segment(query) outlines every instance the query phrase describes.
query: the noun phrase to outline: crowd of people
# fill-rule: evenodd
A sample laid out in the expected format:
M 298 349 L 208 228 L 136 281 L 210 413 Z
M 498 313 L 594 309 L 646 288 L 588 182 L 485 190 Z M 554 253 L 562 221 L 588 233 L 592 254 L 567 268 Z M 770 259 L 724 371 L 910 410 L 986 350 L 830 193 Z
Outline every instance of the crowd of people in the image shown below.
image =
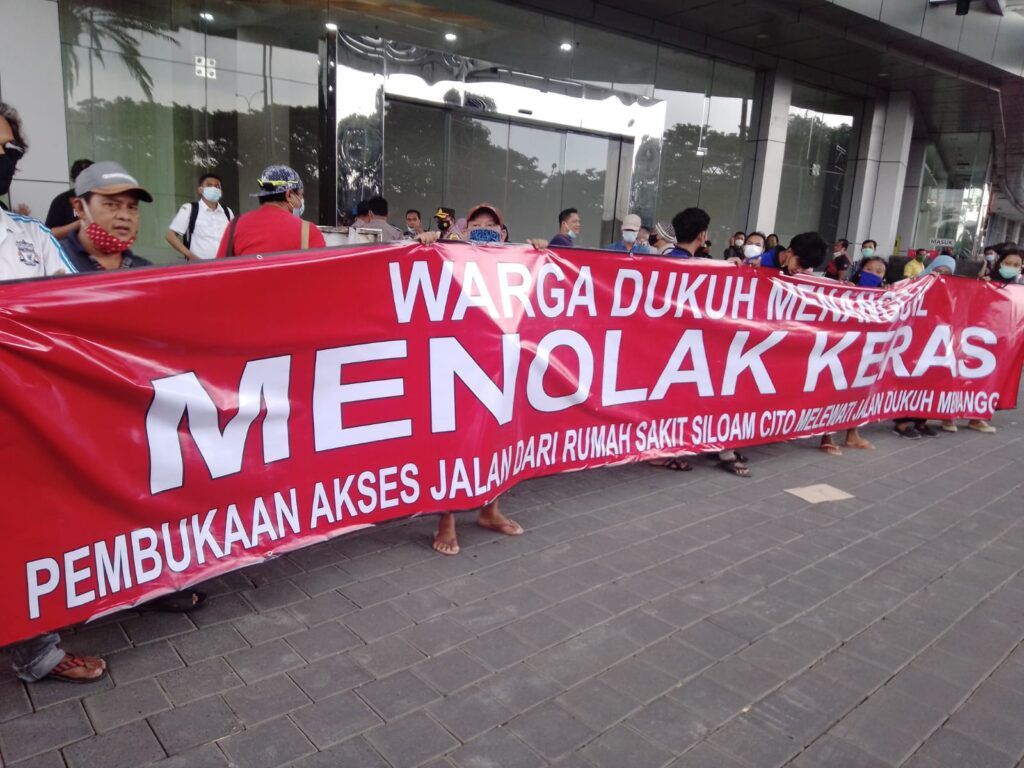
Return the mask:
M 44 224 L 21 212 L 0 211 L 0 281 L 149 266 L 150 261 L 132 252 L 143 213 L 142 203 L 152 203 L 152 195 L 124 168 L 115 162 L 80 160 L 71 165 L 72 188 L 54 198 Z M 305 207 L 303 180 L 293 168 L 272 164 L 261 173 L 254 194 L 259 206 L 241 216 L 222 204 L 223 182 L 215 173 L 203 173 L 198 180 L 195 200 L 181 206 L 168 226 L 166 242 L 188 262 L 238 256 L 302 250 L 326 245 L 321 231 L 302 218 Z M 842 238 L 831 246 L 816 232 L 798 234 L 785 246 L 776 233 L 735 231 L 722 257 L 739 268 L 772 269 L 790 276 L 824 270 L 825 277 L 870 288 L 886 288 L 887 260 L 878 255 L 876 241 L 865 240 L 855 261 L 849 253 L 850 243 Z M 419 209 L 405 211 L 404 229 L 391 223 L 387 200 L 379 196 L 360 202 L 344 221 L 352 232 L 373 232 L 375 241 L 394 242 L 409 238 L 424 243 L 446 240 L 492 245 L 510 241 L 509 229 L 500 208 L 488 203 L 476 204 L 460 219 L 454 209 L 440 206 L 433 214 L 434 228 L 427 228 Z M 637 213 L 622 219 L 619 239 L 605 247 L 637 257 L 712 258 L 709 214 L 695 206 L 677 213 L 672 220 L 645 224 Z M 34 681 L 46 677 L 72 682 L 91 682 L 106 675 L 106 662 L 95 657 L 68 654 L 59 648 L 59 634 L 49 633 L 13 647 L 14 669 L 23 680 Z M 8 193 L 18 162 L 30 148 L 15 109 L 0 101 L 0 196 Z M 981 279 L 1003 284 L 1022 283 L 1022 249 L 1012 242 L 987 247 Z M 526 239 L 535 248 L 575 246 L 584 223 L 576 207 L 558 212 L 557 231 L 548 239 Z M 903 276 L 911 280 L 925 274 L 955 275 L 958 262 L 946 252 L 930 260 L 923 249 L 904 267 Z M 507 535 L 520 535 L 524 529 L 502 513 L 497 499 L 481 509 L 477 524 Z M 453 514 L 441 514 L 432 547 L 445 556 L 459 553 Z M 712 455 L 720 467 L 736 476 L 751 477 L 745 455 L 729 449 Z M 159 610 L 189 610 L 202 603 L 203 594 L 193 591 L 172 595 L 153 604 Z M 893 429 L 908 440 L 938 434 L 922 419 L 900 419 Z M 692 470 L 692 465 L 679 456 L 651 462 L 657 466 L 679 471 Z M 851 428 L 844 439 L 845 446 L 868 451 L 874 446 Z M 840 448 L 831 435 L 823 436 L 820 447 L 829 454 L 840 455 Z M 970 421 L 968 427 L 985 433 L 996 429 L 983 421 Z M 942 430 L 957 431 L 954 422 L 942 422 Z

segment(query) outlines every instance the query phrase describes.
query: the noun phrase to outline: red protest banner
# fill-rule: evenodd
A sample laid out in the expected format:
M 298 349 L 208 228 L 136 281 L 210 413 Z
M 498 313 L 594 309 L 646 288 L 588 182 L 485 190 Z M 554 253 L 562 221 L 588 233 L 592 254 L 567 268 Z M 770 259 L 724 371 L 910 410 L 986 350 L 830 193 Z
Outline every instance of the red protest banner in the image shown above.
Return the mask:
M 1024 289 L 929 276 L 884 292 L 715 262 L 456 243 L 432 246 L 394 245 L 227 261 L 205 265 L 85 276 L 0 286 L 0 450 L 8 524 L 0 557 L 1 644 L 104 614 L 357 527 L 419 512 L 477 507 L 524 478 L 613 463 L 783 440 L 903 415 L 987 418 L 997 409 L 1014 407 L 1024 353 Z

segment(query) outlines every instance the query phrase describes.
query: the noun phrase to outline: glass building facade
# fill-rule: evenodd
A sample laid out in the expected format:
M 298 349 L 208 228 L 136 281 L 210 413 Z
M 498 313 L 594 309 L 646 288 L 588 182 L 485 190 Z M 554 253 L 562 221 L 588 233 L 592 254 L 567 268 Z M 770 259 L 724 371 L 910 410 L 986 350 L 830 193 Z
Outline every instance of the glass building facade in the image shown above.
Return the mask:
M 194 198 L 198 174 L 210 170 L 224 179 L 226 204 L 240 212 L 255 208 L 254 183 L 263 166 L 281 161 L 295 167 L 306 181 L 307 218 L 330 225 L 357 200 L 381 192 L 390 202 L 394 223 L 411 207 L 428 217 L 441 204 L 463 213 L 475 202 L 488 201 L 503 209 L 514 240 L 555 234 L 559 209 L 577 207 L 583 220 L 581 244 L 594 247 L 616 240 L 622 216 L 635 211 L 650 225 L 692 205 L 709 211 L 716 257 L 734 231 L 749 228 L 757 155 L 762 73 L 742 66 L 490 0 L 437 0 L 381 5 L 332 0 L 244 2 L 228 0 L 145 0 L 130 4 L 104 0 L 58 0 L 69 159 L 118 159 L 154 193 L 155 205 L 146 208 L 137 248 L 144 254 L 170 260 L 163 235 L 178 206 Z M 844 236 L 856 165 L 850 162 L 861 128 L 864 100 L 797 82 L 793 86 L 781 173 L 774 229 L 785 239 L 801 231 L 819 230 L 827 240 Z M 951 236 L 968 246 L 980 238 L 991 146 L 978 145 L 973 172 L 945 174 L 940 139 L 929 156 L 914 239 Z M 337 134 L 325 143 L 324 125 L 333 125 Z

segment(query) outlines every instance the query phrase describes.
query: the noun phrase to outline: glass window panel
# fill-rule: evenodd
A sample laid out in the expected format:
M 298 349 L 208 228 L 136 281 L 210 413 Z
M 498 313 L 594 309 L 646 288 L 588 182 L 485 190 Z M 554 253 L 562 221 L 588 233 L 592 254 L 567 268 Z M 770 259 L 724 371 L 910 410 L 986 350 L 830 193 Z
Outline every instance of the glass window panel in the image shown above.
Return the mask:
M 447 160 L 448 175 L 445 199 L 447 205 L 455 208 L 458 217 L 464 217 L 470 206 L 483 201 L 490 202 L 504 209 L 506 205 L 505 193 L 507 180 L 509 133 L 509 123 L 480 119 L 456 113 L 451 118 L 450 154 Z
M 565 151 L 562 198 L 562 208 L 578 208 L 582 223 L 578 244 L 588 247 L 601 247 L 610 235 L 614 212 L 614 198 L 606 205 L 608 174 L 609 167 L 614 175 L 617 165 L 617 152 L 615 156 L 615 163 L 609 166 L 609 155 L 611 150 L 611 139 L 567 132 L 565 139 Z M 606 221 L 605 214 L 606 210 L 610 213 Z M 558 211 L 552 217 L 556 222 Z
M 201 6 L 200 1 L 144 0 L 128 3 L 111 0 L 60 0 L 58 7 L 61 41 L 71 45 L 85 46 L 119 55 L 129 62 L 139 62 L 142 58 L 192 63 L 195 55 L 203 55 L 204 43 L 199 14 Z
M 384 194 L 393 213 L 390 217 L 396 223 L 408 208 L 415 208 L 421 212 L 425 226 L 432 227 L 431 216 L 444 199 L 444 176 L 445 114 L 444 110 L 397 101 L 387 101 L 385 113 L 384 171 Z
M 623 90 L 642 96 L 652 97 L 659 46 L 641 40 L 582 25 L 576 25 L 575 32 L 576 47 L 572 59 L 572 77 L 580 81 Z
M 527 237 L 549 237 L 560 210 L 563 194 L 563 134 L 557 131 L 514 124 L 510 128 L 509 151 L 509 171 L 507 204 L 504 211 L 511 238 L 521 243 Z

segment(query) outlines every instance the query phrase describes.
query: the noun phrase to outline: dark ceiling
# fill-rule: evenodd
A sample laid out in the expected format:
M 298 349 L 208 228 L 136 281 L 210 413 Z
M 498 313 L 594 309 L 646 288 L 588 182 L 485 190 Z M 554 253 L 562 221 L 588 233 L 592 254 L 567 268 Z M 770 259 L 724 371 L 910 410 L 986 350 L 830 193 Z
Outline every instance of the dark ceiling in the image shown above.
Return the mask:
M 775 68 L 783 59 L 792 62 L 795 79 L 860 96 L 883 96 L 891 91 L 912 91 L 918 107 L 916 134 L 922 136 L 943 133 L 992 132 L 996 153 L 996 186 L 1017 215 L 1024 215 L 1024 19 L 1011 7 L 1002 15 L 992 12 L 988 3 L 974 2 L 968 16 L 955 16 L 953 5 L 930 7 L 927 0 L 599 0 L 504 0 L 510 4 L 526 6 L 552 14 L 759 68 Z

